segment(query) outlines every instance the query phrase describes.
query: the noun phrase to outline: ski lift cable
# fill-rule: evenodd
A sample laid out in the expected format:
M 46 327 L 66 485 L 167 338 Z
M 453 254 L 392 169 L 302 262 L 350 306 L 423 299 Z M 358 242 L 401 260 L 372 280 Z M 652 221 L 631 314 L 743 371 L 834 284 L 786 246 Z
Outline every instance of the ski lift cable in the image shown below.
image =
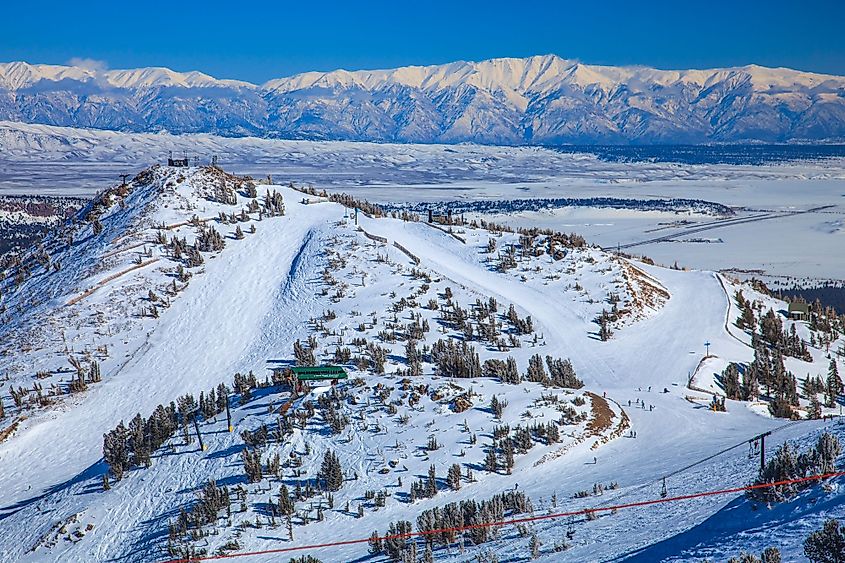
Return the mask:
M 670 497 L 652 499 L 609 506 L 589 508 L 550 514 L 528 516 L 497 521 L 453 527 L 381 536 L 377 540 L 384 541 L 433 536 L 448 533 L 461 532 L 476 529 L 497 527 L 522 524 L 545 520 L 552 520 L 601 512 L 611 512 L 627 508 L 646 507 L 661 504 L 719 495 L 740 493 L 745 491 L 804 483 L 845 476 L 845 470 L 768 483 L 763 483 L 724 489 L 703 491 Z M 262 555 L 288 553 L 369 543 L 374 537 L 366 537 L 315 544 L 286 547 L 255 551 L 165 560 L 160 563 L 194 563 L 227 559 L 236 559 Z

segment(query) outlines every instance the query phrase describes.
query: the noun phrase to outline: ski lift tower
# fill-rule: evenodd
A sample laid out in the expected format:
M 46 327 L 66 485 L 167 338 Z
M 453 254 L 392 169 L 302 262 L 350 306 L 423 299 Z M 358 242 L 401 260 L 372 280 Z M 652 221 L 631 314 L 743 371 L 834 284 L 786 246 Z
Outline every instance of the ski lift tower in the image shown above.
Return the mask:
M 704 344 L 706 348 L 706 352 L 705 357 L 709 357 L 709 348 L 711 344 L 708 339 Z

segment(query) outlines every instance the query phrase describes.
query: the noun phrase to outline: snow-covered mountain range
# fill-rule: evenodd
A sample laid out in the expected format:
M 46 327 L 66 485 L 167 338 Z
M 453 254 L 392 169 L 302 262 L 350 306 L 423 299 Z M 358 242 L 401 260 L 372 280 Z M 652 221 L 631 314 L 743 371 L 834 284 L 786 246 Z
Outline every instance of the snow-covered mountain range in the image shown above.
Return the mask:
M 843 77 L 756 66 L 702 70 L 658 70 L 653 68 L 596 66 L 550 55 L 371 71 L 309 72 L 257 85 L 236 80 L 219 80 L 199 72 L 178 73 L 164 68 L 106 70 L 16 62 L 0 64 L 0 120 L 138 132 L 211 133 L 219 135 L 434 143 L 475 142 L 494 144 L 639 143 L 767 142 L 840 140 L 845 138 L 845 81 Z

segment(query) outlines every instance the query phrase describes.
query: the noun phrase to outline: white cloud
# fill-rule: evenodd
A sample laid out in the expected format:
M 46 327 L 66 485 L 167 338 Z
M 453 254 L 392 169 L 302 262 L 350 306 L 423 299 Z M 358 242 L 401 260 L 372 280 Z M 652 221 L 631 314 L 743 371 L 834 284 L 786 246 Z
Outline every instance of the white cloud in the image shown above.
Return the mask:
M 88 58 L 74 57 L 67 62 L 68 65 L 80 67 L 94 71 L 103 71 L 108 69 L 108 65 L 106 61 Z

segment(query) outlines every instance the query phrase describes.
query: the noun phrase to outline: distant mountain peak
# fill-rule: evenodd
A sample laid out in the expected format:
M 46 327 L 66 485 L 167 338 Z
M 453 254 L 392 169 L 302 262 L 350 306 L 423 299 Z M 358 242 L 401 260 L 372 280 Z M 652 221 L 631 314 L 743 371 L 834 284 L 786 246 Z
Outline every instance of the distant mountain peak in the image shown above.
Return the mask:
M 754 65 L 705 70 L 662 70 L 641 66 L 597 66 L 549 54 L 520 58 L 504 58 L 377 70 L 307 72 L 257 85 L 237 80 L 221 80 L 198 71 L 180 72 L 165 68 L 110 70 L 19 62 L 0 64 L 0 119 L 65 126 L 137 131 L 205 132 L 231 136 L 251 135 L 276 137 L 407 142 L 473 142 L 503 144 L 766 142 L 837 140 L 845 138 L 845 77 Z

